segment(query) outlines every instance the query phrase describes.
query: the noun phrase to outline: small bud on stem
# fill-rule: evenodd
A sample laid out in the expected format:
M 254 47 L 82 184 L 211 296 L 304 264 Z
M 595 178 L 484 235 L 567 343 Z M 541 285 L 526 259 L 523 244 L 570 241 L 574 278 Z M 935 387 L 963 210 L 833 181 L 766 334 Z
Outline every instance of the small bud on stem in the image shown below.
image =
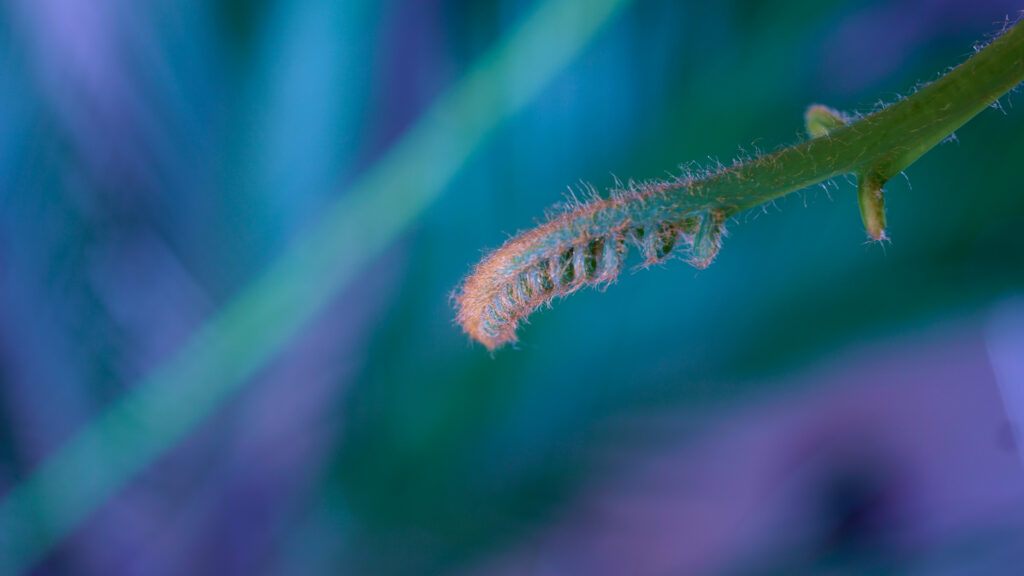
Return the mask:
M 886 225 L 883 185 L 884 181 L 875 176 L 862 176 L 858 179 L 858 199 L 862 220 L 869 237 L 874 241 L 880 241 L 888 239 L 885 231 Z

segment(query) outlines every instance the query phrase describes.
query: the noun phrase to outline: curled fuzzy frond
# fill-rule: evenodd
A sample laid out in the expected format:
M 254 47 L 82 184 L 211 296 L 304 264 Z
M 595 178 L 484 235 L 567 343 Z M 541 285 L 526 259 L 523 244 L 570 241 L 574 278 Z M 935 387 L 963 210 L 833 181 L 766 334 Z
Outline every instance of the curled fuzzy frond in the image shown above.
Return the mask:
M 492 349 L 515 340 L 517 324 L 538 307 L 586 286 L 603 286 L 616 279 L 630 246 L 637 247 L 646 266 L 680 253 L 696 268 L 708 267 L 720 248 L 724 221 L 737 213 L 772 201 L 791 192 L 844 175 L 855 175 L 860 182 L 859 199 L 864 223 L 872 240 L 886 239 L 883 184 L 1024 80 L 1024 25 L 1014 25 L 964 63 L 898 101 L 863 116 L 846 115 L 818 104 L 809 108 L 804 118 L 811 139 L 770 153 L 744 156 L 727 166 L 712 161 L 711 170 L 695 171 L 685 168 L 684 176 L 670 181 L 627 185 L 603 199 L 584 186 L 582 202 L 575 195 L 541 226 L 515 236 L 479 263 L 454 295 L 458 322 L 470 336 Z
M 539 307 L 586 286 L 601 287 L 614 281 L 621 270 L 630 247 L 636 247 L 645 266 L 661 262 L 675 253 L 687 254 L 690 262 L 699 268 L 707 267 L 719 248 L 724 218 L 716 211 L 679 212 L 666 203 L 668 190 L 685 184 L 639 184 L 615 192 L 607 199 L 593 197 L 589 201 L 571 203 L 541 226 L 513 237 L 479 263 L 456 294 L 457 320 L 469 335 L 492 350 L 514 340 L 518 323 Z

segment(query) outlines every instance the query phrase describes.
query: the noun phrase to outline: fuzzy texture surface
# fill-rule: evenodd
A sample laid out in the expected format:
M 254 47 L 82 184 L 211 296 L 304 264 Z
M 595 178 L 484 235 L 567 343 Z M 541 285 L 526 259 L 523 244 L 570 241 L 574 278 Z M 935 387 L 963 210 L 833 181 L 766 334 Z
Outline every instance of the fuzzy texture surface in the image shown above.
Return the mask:
M 518 323 L 539 307 L 586 286 L 603 287 L 614 281 L 621 270 L 631 245 L 640 252 L 643 267 L 658 263 L 678 254 L 697 268 L 705 268 L 712 262 L 720 247 L 724 218 L 719 211 L 704 210 L 680 219 L 674 210 L 656 208 L 665 205 L 669 193 L 690 186 L 690 180 L 636 184 L 613 192 L 610 198 L 593 197 L 583 202 L 574 201 L 539 227 L 516 235 L 478 264 L 455 295 L 458 322 L 470 336 L 492 350 L 515 340 Z

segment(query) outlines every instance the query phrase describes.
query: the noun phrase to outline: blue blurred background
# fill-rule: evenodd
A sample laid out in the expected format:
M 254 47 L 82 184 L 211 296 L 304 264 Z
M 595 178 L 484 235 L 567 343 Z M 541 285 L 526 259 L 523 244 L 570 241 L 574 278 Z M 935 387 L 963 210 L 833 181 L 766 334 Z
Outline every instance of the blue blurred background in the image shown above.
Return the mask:
M 0 5 L 0 566 L 14 573 L 88 575 L 241 574 L 509 575 L 1018 574 L 1024 562 L 1024 234 L 1024 196 L 1017 181 L 1024 155 L 1024 116 L 1012 95 L 981 115 L 887 186 L 891 245 L 866 244 L 851 184 L 843 178 L 735 219 L 718 262 L 699 274 L 681 261 L 623 277 L 604 292 L 582 292 L 531 318 L 517 347 L 490 354 L 455 327 L 449 295 L 486 248 L 533 224 L 571 186 L 663 177 L 684 163 L 708 164 L 799 140 L 804 108 L 815 101 L 853 112 L 871 111 L 963 60 L 1020 7 L 1009 0 L 784 1 L 438 0 L 4 0 Z

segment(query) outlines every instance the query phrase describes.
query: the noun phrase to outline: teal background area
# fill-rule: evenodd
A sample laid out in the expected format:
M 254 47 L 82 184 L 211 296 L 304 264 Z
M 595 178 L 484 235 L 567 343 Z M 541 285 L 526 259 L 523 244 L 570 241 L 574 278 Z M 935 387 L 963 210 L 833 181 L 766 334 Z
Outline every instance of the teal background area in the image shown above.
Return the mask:
M 0 566 L 27 574 L 724 575 L 813 574 L 1013 574 L 1024 561 L 1024 423 L 1024 199 L 1018 179 L 1024 154 L 1024 117 L 1018 92 L 1004 97 L 886 186 L 890 244 L 867 243 L 851 180 L 840 178 L 733 218 L 717 262 L 700 272 L 680 260 L 626 273 L 604 291 L 585 290 L 531 316 L 516 345 L 490 353 L 456 326 L 450 295 L 485 252 L 533 225 L 572 188 L 665 177 L 800 141 L 804 108 L 815 102 L 862 114 L 894 101 L 968 57 L 1020 10 L 1010 1 L 703 2 L 532 0 L 469 1 L 197 0 L 6 0 L 0 4 Z

